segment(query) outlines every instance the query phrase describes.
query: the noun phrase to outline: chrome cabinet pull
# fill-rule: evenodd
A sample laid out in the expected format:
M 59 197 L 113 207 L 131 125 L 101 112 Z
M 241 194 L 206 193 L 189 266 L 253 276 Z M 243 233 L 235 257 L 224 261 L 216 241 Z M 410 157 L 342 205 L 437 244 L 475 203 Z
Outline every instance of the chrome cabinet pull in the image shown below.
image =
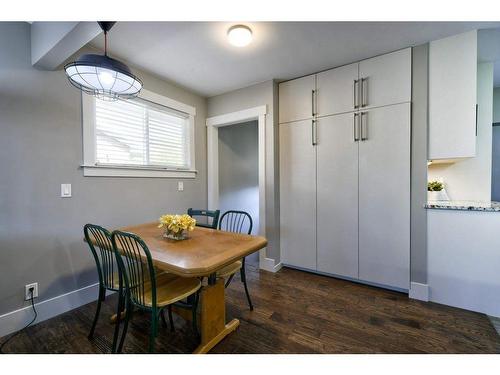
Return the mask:
M 313 118 L 315 115 L 315 90 L 312 90 L 311 100 L 312 114 Z
M 358 97 L 359 84 L 359 80 L 355 79 L 353 85 L 353 105 L 354 109 L 355 109 L 359 108 Z
M 354 113 L 353 122 L 353 134 L 354 142 L 356 142 L 360 140 L 359 135 L 359 113 Z
M 365 107 L 368 105 L 367 96 L 367 91 L 365 88 L 365 82 L 367 83 L 368 78 L 362 78 L 360 88 L 361 86 L 361 107 Z
M 316 123 L 317 121 L 313 119 L 311 124 L 311 128 L 312 144 L 313 146 L 317 145 L 317 125 Z
M 366 119 L 367 117 L 368 112 L 362 112 L 360 113 L 361 127 L 360 125 L 361 131 L 361 141 L 365 141 L 368 140 L 368 128 Z

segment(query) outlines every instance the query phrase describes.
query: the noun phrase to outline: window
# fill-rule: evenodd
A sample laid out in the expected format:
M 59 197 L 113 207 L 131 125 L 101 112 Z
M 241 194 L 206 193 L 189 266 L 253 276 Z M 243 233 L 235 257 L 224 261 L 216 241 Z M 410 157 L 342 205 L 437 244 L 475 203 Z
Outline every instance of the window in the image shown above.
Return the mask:
M 90 176 L 170 177 L 194 177 L 193 127 L 194 117 L 194 108 L 182 104 L 161 96 L 146 91 L 141 93 L 140 97 L 132 100 L 109 102 L 90 97 L 84 96 L 84 176 Z

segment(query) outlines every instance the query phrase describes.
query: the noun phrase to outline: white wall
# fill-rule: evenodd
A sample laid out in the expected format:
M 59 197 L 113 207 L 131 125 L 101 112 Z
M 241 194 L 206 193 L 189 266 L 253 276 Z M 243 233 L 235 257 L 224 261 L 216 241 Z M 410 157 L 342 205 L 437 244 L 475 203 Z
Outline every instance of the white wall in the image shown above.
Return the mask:
M 428 179 L 431 180 L 442 178 L 445 183 L 446 189 L 450 199 L 455 200 L 470 200 L 487 201 L 491 200 L 492 146 L 493 91 L 493 63 L 482 63 L 478 65 L 477 87 L 478 117 L 476 147 L 476 155 L 475 157 L 457 161 L 451 164 L 432 164 L 428 170 Z
M 259 185 L 258 162 L 258 121 L 252 121 L 247 123 L 237 124 L 218 128 L 219 146 L 219 207 L 222 214 L 229 210 L 238 210 L 248 212 L 252 218 L 253 222 L 253 229 L 252 234 L 258 234 L 259 230 Z

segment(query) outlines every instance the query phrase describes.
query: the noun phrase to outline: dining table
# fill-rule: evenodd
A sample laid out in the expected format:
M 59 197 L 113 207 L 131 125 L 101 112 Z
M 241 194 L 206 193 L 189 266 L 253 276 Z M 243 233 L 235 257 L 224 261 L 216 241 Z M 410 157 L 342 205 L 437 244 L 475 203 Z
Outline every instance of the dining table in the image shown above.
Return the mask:
M 148 247 L 155 267 L 159 270 L 168 272 L 181 277 L 197 277 L 206 279 L 201 290 L 201 298 L 199 314 L 200 334 L 200 343 L 193 353 L 207 353 L 216 345 L 239 326 L 239 320 L 235 318 L 226 323 L 225 304 L 225 290 L 224 279 L 217 277 L 217 271 L 234 262 L 263 248 L 267 245 L 267 241 L 264 237 L 217 230 L 197 226 L 193 231 L 189 232 L 188 238 L 183 240 L 174 240 L 163 237 L 164 229 L 159 228 L 157 222 L 147 223 L 119 228 L 119 230 L 133 233 L 141 237 Z M 177 311 L 186 319 L 190 319 L 190 314 L 182 314 L 182 311 Z

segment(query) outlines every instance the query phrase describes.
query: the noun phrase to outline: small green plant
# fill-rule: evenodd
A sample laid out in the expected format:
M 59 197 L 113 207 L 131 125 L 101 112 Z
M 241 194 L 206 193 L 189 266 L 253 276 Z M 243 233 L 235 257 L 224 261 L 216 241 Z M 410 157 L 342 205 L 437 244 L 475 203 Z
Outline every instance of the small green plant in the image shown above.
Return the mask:
M 436 181 L 429 181 L 428 184 L 428 191 L 442 191 L 444 188 L 444 186 L 442 182 Z

